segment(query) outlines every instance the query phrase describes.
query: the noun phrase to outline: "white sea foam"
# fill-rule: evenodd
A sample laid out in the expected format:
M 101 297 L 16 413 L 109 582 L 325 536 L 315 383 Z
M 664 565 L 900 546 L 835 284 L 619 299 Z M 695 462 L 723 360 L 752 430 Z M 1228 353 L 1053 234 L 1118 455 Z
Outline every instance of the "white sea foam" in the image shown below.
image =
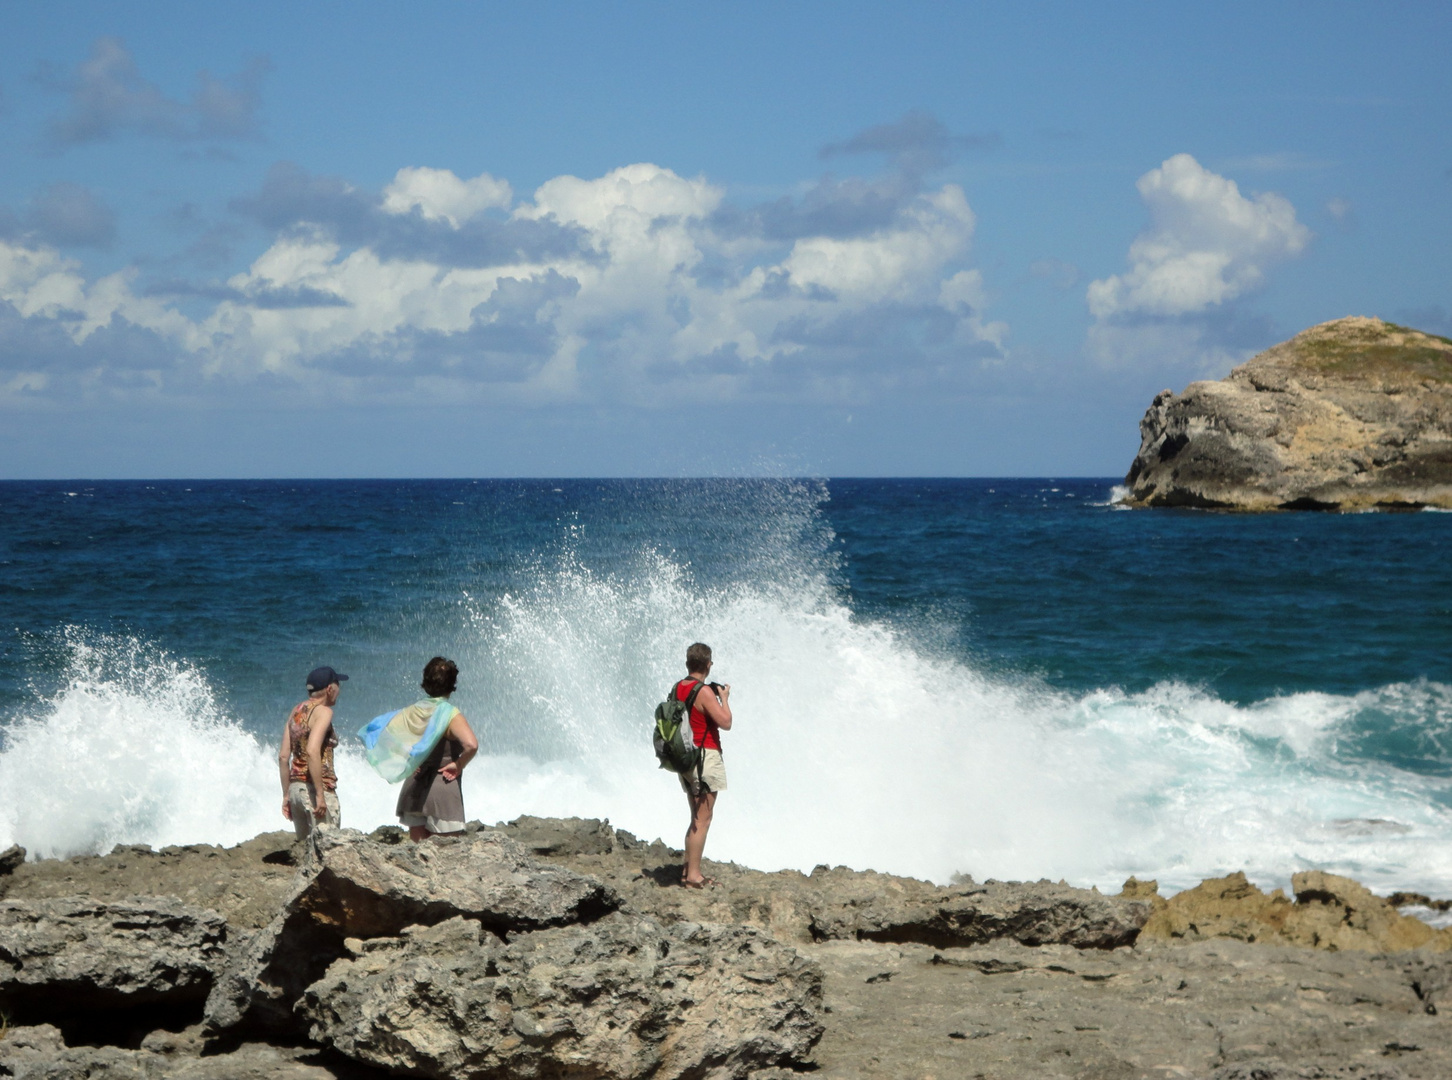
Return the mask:
M 646 551 L 632 570 L 597 575 L 568 550 L 522 577 L 515 593 L 491 600 L 465 596 L 470 628 L 450 647 L 467 676 L 458 700 L 478 728 L 484 750 L 464 778 L 469 815 L 493 822 L 522 814 L 602 816 L 638 834 L 680 843 L 685 803 L 672 777 L 656 769 L 648 747 L 649 715 L 681 665 L 683 643 L 705 639 L 716 650 L 718 679 L 732 683 L 736 726 L 725 737 L 730 786 L 720 802 L 708 853 L 766 869 L 842 863 L 944 880 L 957 871 L 983 878 L 1061 878 L 1111 889 L 1132 873 L 1175 889 L 1240 868 L 1268 887 L 1309 866 L 1347 873 L 1376 888 L 1452 896 L 1452 823 L 1446 782 L 1340 753 L 1358 717 L 1374 712 L 1392 727 L 1446 726 L 1452 689 L 1432 683 L 1396 685 L 1354 696 L 1302 692 L 1243 707 L 1173 682 L 1134 695 L 1111 688 L 1076 695 L 990 674 L 924 646 L 898 626 L 857 618 L 825 569 L 790 554 L 797 523 L 757 553 L 758 570 L 732 586 L 704 587 L 679 560 Z M 9 726 L 0 755 L 0 846 L 18 841 L 40 856 L 105 850 L 116 843 L 233 842 L 283 823 L 275 751 L 225 715 L 205 670 L 136 642 L 73 631 L 66 685 Z M 395 794 L 346 746 L 337 758 L 345 824 L 365 828 L 391 821 Z

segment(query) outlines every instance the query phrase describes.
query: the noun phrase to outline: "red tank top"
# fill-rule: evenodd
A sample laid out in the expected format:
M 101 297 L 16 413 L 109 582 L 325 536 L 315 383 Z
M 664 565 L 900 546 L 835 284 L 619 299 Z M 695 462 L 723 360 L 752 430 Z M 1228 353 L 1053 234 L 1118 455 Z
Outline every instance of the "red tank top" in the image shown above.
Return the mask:
M 702 748 L 721 750 L 718 725 L 707 716 L 701 706 L 697 704 L 690 710 L 690 721 L 695 745 Z M 685 701 L 699 680 L 688 678 L 677 683 L 675 693 L 678 700 Z M 701 694 L 713 693 L 709 686 L 703 686 Z

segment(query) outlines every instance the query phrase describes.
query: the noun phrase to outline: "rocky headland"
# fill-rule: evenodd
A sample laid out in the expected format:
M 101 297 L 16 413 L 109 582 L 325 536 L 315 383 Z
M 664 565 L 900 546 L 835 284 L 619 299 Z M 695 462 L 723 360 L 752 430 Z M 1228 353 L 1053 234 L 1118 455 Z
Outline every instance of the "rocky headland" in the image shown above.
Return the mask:
M 0 853 L 0 1076 L 118 1080 L 175 1078 L 556 1077 L 587 1078 L 985 1077 L 1143 1078 L 1438 1077 L 1452 1076 L 1452 934 L 1400 913 L 1393 902 L 1435 904 L 1424 897 L 1379 898 L 1351 880 L 1313 870 L 1294 876 L 1291 895 L 1263 892 L 1237 873 L 1163 899 L 1154 883 L 1130 879 L 1116 896 L 1053 882 L 956 881 L 948 886 L 843 867 L 769 873 L 709 862 L 717 886 L 697 891 L 679 887 L 679 852 L 592 820 L 524 819 L 418 846 L 395 829 L 322 831 L 304 846 L 277 832 L 234 847 L 118 848 L 107 856 L 28 862 Z
M 1223 380 L 1193 382 L 1179 395 L 1166 390 L 1157 395 L 1140 423 L 1142 443 L 1126 478 L 1129 505 L 1143 507 L 1191 507 L 1239 511 L 1452 508 L 1452 341 L 1373 318 L 1349 317 L 1315 326 L 1247 361 Z

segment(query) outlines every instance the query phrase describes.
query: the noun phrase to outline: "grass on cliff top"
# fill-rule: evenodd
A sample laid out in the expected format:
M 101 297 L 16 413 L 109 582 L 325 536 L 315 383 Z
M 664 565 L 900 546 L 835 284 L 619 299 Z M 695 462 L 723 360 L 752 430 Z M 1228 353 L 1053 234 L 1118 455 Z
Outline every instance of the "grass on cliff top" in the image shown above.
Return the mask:
M 1377 320 L 1356 325 L 1341 325 L 1347 320 L 1316 327 L 1274 351 L 1286 350 L 1279 359 L 1326 375 L 1393 381 L 1435 381 L 1452 383 L 1452 339 Z

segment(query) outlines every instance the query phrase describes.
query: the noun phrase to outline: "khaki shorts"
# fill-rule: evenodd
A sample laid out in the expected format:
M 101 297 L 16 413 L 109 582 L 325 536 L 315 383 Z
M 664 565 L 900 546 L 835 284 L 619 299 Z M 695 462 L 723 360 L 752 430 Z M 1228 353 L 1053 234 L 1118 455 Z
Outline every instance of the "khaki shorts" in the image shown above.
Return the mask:
M 340 803 L 335 792 L 330 790 L 324 791 L 324 803 L 327 817 L 321 822 L 315 821 L 314 806 L 310 785 L 300 782 L 291 782 L 288 788 L 288 798 L 297 839 L 301 840 L 306 838 L 315 826 L 320 825 L 339 827 L 341 818 Z
M 712 793 L 727 790 L 727 780 L 721 751 L 714 749 L 705 749 L 703 753 L 703 759 L 700 776 L 704 788 Z M 688 794 L 692 794 L 692 783 L 695 779 L 694 771 L 689 779 L 685 776 L 680 777 L 682 789 Z

